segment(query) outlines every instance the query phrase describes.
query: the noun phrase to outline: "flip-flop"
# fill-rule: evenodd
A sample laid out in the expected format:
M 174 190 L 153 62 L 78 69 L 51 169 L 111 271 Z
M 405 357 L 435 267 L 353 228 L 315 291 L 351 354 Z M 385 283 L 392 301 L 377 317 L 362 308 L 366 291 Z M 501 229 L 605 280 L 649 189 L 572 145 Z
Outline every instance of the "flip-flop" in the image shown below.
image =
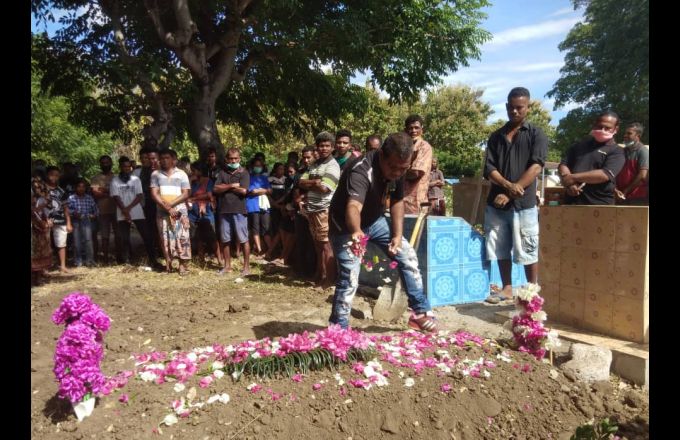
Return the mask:
M 490 304 L 499 304 L 504 303 L 508 301 L 510 301 L 514 298 L 509 298 L 504 296 L 499 293 L 493 293 L 490 295 L 484 301 Z

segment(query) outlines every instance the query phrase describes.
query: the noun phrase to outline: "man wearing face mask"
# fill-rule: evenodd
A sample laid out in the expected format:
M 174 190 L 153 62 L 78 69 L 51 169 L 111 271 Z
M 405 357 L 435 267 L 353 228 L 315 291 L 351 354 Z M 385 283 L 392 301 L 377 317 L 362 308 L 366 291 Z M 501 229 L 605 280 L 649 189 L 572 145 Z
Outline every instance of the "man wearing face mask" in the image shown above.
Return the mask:
M 625 163 L 623 168 L 617 177 L 617 187 L 615 191 L 617 205 L 629 205 L 646 206 L 649 204 L 648 199 L 648 181 L 649 159 L 649 150 L 640 142 L 640 138 L 643 132 L 643 128 L 642 124 L 636 122 L 631 124 L 627 127 L 623 137 L 624 143 Z
M 570 147 L 567 151 L 558 168 L 562 184 L 566 189 L 565 204 L 580 205 L 614 205 L 614 194 L 616 178 L 624 166 L 625 158 L 623 150 L 615 143 L 614 136 L 618 130 L 619 120 L 618 115 L 612 111 L 605 111 L 598 116 L 588 137 Z

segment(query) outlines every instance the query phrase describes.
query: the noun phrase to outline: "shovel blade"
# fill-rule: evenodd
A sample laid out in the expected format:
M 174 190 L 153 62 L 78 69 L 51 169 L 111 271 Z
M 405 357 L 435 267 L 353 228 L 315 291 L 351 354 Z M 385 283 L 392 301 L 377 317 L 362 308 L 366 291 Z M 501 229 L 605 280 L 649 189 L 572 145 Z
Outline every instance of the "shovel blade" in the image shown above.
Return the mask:
M 373 309 L 373 316 L 375 320 L 393 322 L 399 319 L 407 309 L 408 304 L 407 297 L 402 286 L 401 280 L 398 280 L 396 284 L 391 288 L 387 286 L 383 287 L 376 303 Z

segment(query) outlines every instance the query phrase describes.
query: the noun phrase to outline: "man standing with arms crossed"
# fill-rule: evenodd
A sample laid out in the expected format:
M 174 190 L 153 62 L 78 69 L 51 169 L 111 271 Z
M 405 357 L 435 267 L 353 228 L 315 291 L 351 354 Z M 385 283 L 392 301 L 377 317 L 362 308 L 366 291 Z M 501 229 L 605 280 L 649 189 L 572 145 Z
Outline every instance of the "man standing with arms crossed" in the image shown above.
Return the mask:
M 488 260 L 498 260 L 503 287 L 501 292 L 490 295 L 485 301 L 493 304 L 512 299 L 511 252 L 515 263 L 523 265 L 528 283 L 537 283 L 538 273 L 538 210 L 536 204 L 536 179 L 545 163 L 547 152 L 547 138 L 541 129 L 526 121 L 530 100 L 530 93 L 526 88 L 516 87 L 510 91 L 506 106 L 509 122 L 490 135 L 487 145 L 484 172 L 484 177 L 492 183 L 487 202 L 484 223 L 487 256 Z
M 431 145 L 422 138 L 424 126 L 424 121 L 420 115 L 414 114 L 407 117 L 405 121 L 405 131 L 413 139 L 413 152 L 411 164 L 405 175 L 404 190 L 404 209 L 406 214 L 419 214 L 421 204 L 428 202 L 428 193 L 433 153 Z

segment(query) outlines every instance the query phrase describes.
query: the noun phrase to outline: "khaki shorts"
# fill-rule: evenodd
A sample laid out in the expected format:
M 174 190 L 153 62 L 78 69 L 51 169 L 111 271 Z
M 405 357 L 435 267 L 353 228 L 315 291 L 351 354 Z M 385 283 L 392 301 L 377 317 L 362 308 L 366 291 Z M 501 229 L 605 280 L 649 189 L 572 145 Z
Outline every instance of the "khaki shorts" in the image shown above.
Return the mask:
M 306 213 L 306 216 L 309 223 L 310 229 L 311 234 L 314 241 L 321 242 L 328 242 L 329 222 L 328 224 L 329 216 L 329 209 L 319 211 Z
M 54 246 L 57 248 L 65 248 L 67 245 L 67 236 L 68 234 L 66 225 L 54 225 L 52 228 L 53 239 L 54 241 Z

